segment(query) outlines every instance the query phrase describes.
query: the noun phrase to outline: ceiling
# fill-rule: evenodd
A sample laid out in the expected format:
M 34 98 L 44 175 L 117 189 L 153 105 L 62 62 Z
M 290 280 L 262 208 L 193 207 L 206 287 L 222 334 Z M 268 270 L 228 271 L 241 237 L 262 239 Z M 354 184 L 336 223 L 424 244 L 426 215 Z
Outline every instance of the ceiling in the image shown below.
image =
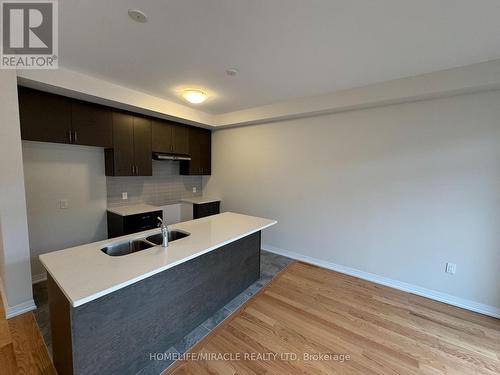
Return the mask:
M 211 97 L 204 104 L 191 107 L 217 114 L 304 97 L 325 94 L 341 90 L 500 58 L 500 0 L 221 0 L 110 0 L 102 1 L 66 0 L 59 2 L 60 65 L 64 67 L 179 103 L 186 104 L 178 95 L 179 89 L 194 86 L 206 89 Z M 138 8 L 148 15 L 150 21 L 143 24 L 132 21 L 126 13 L 129 8 Z M 231 67 L 239 70 L 233 78 L 224 72 Z

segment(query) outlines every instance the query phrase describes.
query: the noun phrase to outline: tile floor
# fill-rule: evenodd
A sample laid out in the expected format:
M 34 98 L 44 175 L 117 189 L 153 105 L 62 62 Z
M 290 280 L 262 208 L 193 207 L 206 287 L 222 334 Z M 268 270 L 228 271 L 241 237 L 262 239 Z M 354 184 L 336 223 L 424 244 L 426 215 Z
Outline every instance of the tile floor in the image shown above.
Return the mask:
M 210 332 L 214 328 L 264 286 L 278 273 L 287 265 L 293 261 L 292 259 L 264 251 L 261 252 L 261 277 L 257 281 L 200 325 L 188 334 L 181 340 L 170 348 L 164 352 L 176 355 L 181 354 L 187 351 Z M 51 355 L 52 352 L 51 345 L 49 313 L 46 281 L 33 285 L 34 297 L 37 308 L 34 312 L 35 317 Z M 174 361 L 170 360 L 159 360 L 153 361 L 136 374 L 138 375 L 155 374 L 160 373 Z

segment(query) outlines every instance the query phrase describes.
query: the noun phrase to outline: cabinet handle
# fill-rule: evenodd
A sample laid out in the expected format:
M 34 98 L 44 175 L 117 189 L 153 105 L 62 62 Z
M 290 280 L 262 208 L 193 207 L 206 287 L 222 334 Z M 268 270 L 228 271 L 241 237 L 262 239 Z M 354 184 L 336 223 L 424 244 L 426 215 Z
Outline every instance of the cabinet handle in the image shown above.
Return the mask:
M 131 165 L 131 169 L 132 175 L 135 175 L 135 170 L 134 165 Z
M 139 170 L 138 166 L 135 166 L 136 174 L 137 177 L 139 174 Z
M 69 143 L 73 143 L 72 135 L 72 131 L 71 130 L 67 133 L 69 133 Z
M 73 139 L 74 137 L 73 143 L 77 143 L 78 141 L 77 133 L 78 132 L 74 131 L 74 135 Z

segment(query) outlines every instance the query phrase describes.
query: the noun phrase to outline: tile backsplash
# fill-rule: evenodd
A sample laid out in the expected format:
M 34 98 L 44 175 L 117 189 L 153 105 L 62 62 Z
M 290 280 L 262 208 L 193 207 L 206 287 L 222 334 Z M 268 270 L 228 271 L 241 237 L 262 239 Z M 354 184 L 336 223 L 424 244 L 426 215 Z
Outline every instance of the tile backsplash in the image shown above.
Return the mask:
M 108 207 L 113 207 L 143 203 L 157 205 L 164 205 L 176 203 L 182 198 L 198 196 L 202 195 L 202 176 L 183 176 L 179 174 L 179 162 L 175 161 L 153 161 L 153 176 L 149 177 L 107 177 L 107 201 Z M 127 192 L 128 196 L 127 200 L 122 200 L 122 192 Z M 194 186 L 196 189 L 196 193 L 192 192 Z

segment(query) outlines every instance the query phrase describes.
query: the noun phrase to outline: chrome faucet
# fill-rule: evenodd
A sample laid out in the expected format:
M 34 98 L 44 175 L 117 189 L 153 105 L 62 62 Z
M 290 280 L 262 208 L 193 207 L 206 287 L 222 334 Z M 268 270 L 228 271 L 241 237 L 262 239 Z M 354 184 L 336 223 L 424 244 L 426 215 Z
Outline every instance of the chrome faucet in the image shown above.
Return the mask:
M 164 222 L 162 218 L 158 217 L 157 218 L 159 221 L 159 225 L 161 228 L 161 232 L 163 240 L 162 241 L 162 247 L 167 248 L 169 244 L 169 231 L 168 227 Z

